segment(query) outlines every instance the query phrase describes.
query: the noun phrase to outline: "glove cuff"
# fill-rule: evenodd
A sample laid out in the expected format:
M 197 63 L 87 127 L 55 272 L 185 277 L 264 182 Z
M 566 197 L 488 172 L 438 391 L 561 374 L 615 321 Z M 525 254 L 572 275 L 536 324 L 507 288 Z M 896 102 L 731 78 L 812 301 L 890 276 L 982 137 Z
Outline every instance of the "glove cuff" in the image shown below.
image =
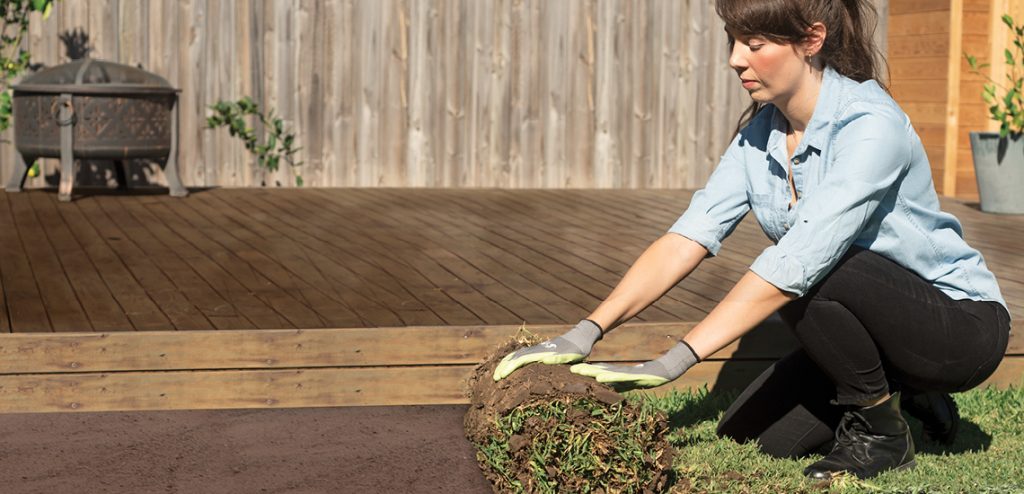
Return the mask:
M 665 354 L 654 361 L 662 364 L 669 375 L 667 377 L 671 380 L 677 378 L 699 362 L 699 359 L 694 351 L 687 343 L 681 341 Z
M 688 344 L 685 340 L 679 339 L 681 340 L 677 340 L 679 344 L 685 345 L 685 346 L 692 354 L 695 362 L 697 363 L 701 362 L 701 360 L 697 353 L 692 347 L 690 344 Z
M 591 328 L 587 328 L 589 333 L 595 330 L 597 335 L 593 342 L 598 341 L 603 338 L 603 334 L 604 330 L 599 324 L 594 321 L 590 319 L 583 319 L 577 324 L 577 328 L 583 325 L 593 326 Z

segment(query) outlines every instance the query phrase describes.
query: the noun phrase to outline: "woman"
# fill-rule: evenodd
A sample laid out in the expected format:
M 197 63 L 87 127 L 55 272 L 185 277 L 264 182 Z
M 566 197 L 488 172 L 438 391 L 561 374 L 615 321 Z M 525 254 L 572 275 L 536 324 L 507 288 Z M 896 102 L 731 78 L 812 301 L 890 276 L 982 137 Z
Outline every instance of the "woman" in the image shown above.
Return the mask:
M 842 470 L 866 479 L 887 470 L 914 467 L 914 445 L 900 410 L 900 392 L 910 412 L 920 417 L 934 439 L 951 441 L 959 417 L 948 393 L 973 388 L 994 372 L 1006 349 L 1010 318 L 996 281 L 979 252 L 966 245 L 958 219 L 940 210 L 924 148 L 905 113 L 877 82 L 869 19 L 876 12 L 865 0 L 717 0 L 716 9 L 726 26 L 731 47 L 730 63 L 754 102 L 704 189 L 697 192 L 679 220 L 638 258 L 607 299 L 586 319 L 564 335 L 506 356 L 495 372 L 496 381 L 529 362 L 566 363 L 583 361 L 601 335 L 639 313 L 693 271 L 705 257 L 716 255 L 722 242 L 750 210 L 775 244 L 765 249 L 721 302 L 670 351 L 658 359 L 635 366 L 576 364 L 571 371 L 625 388 L 658 386 L 677 378 L 691 366 L 731 343 L 777 310 L 797 336 L 801 348 L 773 365 L 747 388 L 724 415 L 718 433 L 742 441 L 757 439 L 764 452 L 781 457 L 799 456 L 832 445 L 826 457 L 804 469 L 809 478 L 829 478 Z

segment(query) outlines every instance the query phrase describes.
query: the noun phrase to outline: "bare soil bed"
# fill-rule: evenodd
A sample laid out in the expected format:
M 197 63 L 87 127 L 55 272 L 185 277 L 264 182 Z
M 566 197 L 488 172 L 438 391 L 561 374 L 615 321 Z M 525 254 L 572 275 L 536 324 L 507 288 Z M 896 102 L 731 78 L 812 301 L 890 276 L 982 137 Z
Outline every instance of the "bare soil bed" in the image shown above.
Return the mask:
M 23 414 L 0 414 L 0 463 L 0 490 L 6 494 L 31 493 L 330 493 L 410 492 L 487 493 L 492 490 L 477 466 L 474 447 L 466 440 L 463 425 L 466 406 L 412 406 L 285 409 Z

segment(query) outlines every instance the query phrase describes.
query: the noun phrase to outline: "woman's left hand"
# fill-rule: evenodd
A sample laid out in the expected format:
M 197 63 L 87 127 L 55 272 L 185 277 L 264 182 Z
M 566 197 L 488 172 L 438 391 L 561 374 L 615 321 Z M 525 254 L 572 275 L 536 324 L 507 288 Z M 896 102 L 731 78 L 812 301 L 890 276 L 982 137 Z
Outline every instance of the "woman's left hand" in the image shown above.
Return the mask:
M 593 377 L 599 382 L 608 384 L 619 391 L 660 386 L 677 378 L 700 360 L 688 344 L 681 342 L 657 359 L 636 365 L 622 365 L 602 363 L 597 364 L 583 363 L 571 366 L 570 371 L 576 374 Z

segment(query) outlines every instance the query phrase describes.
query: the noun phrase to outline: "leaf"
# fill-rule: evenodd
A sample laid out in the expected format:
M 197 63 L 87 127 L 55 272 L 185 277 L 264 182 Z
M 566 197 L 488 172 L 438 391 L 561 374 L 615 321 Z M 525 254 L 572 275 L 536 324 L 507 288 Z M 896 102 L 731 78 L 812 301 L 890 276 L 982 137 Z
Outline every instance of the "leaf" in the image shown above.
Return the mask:
M 1011 16 L 1007 14 L 1003 14 L 1001 18 L 1002 22 L 1007 25 L 1012 30 L 1015 26 Z
M 248 114 L 258 112 L 258 105 L 250 98 L 247 95 L 238 101 L 238 106 L 241 112 Z
M 303 179 L 301 175 L 297 175 L 296 178 L 296 183 L 297 187 L 302 187 L 303 185 Z
M 964 53 L 964 55 L 968 63 L 968 64 L 972 70 L 977 70 L 977 62 L 976 57 L 973 56 L 968 54 Z
M 1016 64 L 1012 54 L 1010 50 L 1009 49 L 1005 49 L 1004 51 L 1005 63 L 1010 66 L 1015 66 Z

